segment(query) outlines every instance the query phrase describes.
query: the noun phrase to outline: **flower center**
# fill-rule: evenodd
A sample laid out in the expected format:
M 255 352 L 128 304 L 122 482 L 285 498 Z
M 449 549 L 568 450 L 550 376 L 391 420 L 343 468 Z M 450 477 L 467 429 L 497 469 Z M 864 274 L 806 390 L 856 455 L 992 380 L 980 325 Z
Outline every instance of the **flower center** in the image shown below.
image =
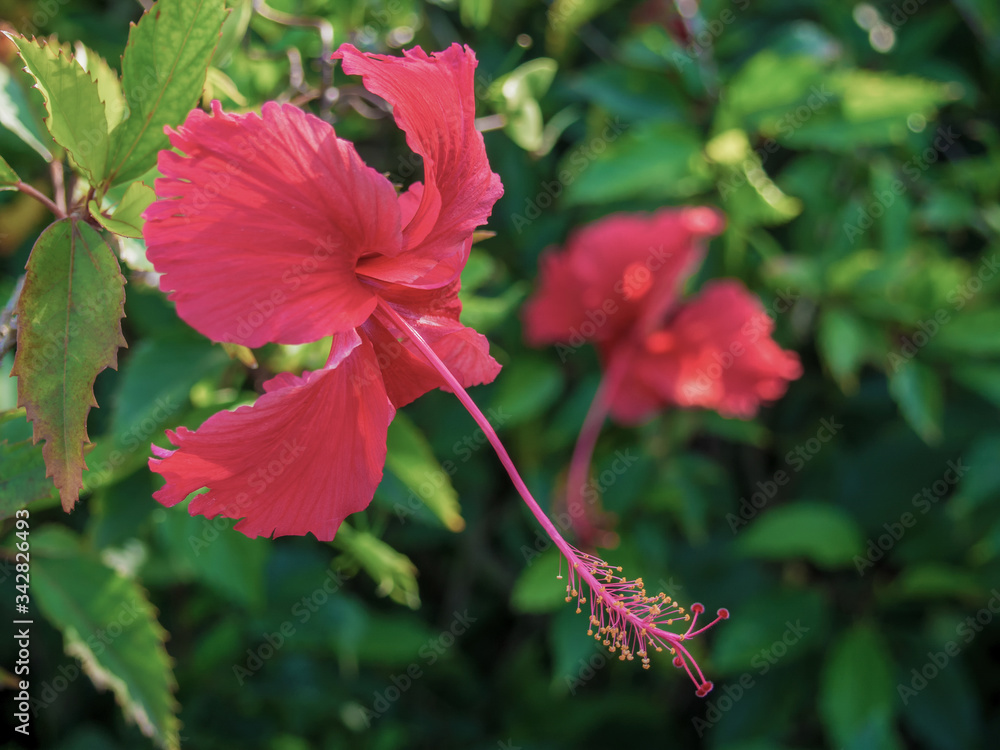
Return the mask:
M 635 262 L 628 265 L 624 271 L 623 284 L 624 298 L 629 301 L 635 301 L 639 299 L 649 292 L 653 284 L 653 274 L 650 270 L 644 263 Z

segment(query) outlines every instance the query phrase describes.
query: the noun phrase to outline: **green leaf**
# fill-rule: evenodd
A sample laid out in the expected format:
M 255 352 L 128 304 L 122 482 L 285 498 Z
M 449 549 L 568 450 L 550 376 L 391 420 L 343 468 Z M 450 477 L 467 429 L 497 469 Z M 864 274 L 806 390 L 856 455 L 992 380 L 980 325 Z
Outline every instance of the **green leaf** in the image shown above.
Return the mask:
M 815 502 L 798 502 L 768 511 L 742 533 L 737 546 L 744 555 L 769 559 L 784 559 L 796 557 L 805 557 L 821 567 L 831 569 L 851 566 L 854 556 L 862 552 L 862 535 L 855 521 L 844 511 L 836 506 Z
M 945 349 L 949 352 L 960 354 L 994 356 L 1000 354 L 1000 309 L 986 309 L 973 311 L 964 311 L 956 315 L 942 327 L 940 333 L 935 339 L 934 344 Z
M 827 647 L 831 626 L 831 608 L 823 593 L 814 589 L 771 589 L 762 591 L 762 595 L 752 597 L 736 610 L 728 621 L 714 633 L 712 668 L 718 675 L 738 675 L 751 669 L 761 676 L 780 664 L 785 665 L 811 656 L 810 652 Z
M 566 564 L 563 560 L 563 581 L 556 579 L 561 554 L 553 547 L 539 554 L 531 547 L 522 547 L 522 551 L 527 559 L 527 565 L 518 579 L 511 594 L 511 606 L 514 611 L 522 613 L 545 613 L 558 610 L 565 606 L 565 588 Z
M 228 361 L 224 351 L 203 339 L 177 341 L 146 339 L 129 352 L 122 365 L 118 391 L 109 428 L 97 441 L 95 448 L 87 457 L 88 470 L 84 475 L 84 486 L 88 491 L 111 483 L 146 465 L 150 441 L 161 438 L 164 429 L 178 424 L 189 407 L 189 393 L 197 382 L 220 371 L 227 366 Z
M 142 214 L 156 198 L 155 191 L 144 183 L 137 181 L 130 184 L 119 204 L 110 217 L 103 214 L 98 203 L 92 199 L 88 205 L 90 213 L 105 229 L 116 234 L 131 238 L 142 239 L 142 229 L 144 222 Z
M 16 189 L 16 184 L 21 180 L 18 176 L 1 155 L 0 157 L 0 190 L 11 190 Z
M 903 570 L 881 594 L 887 601 L 962 598 L 970 604 L 981 602 L 984 591 L 975 575 L 962 568 L 935 562 L 916 562 Z
M 605 127 L 582 141 L 561 161 L 559 174 L 561 182 L 567 185 L 565 199 L 569 205 L 608 202 L 636 198 L 648 199 L 688 197 L 706 188 L 709 183 L 709 174 L 702 152 L 701 140 L 695 132 L 685 127 L 658 123 L 637 125 L 630 129 L 622 123 L 608 121 Z
M 492 9 L 492 0 L 460 0 L 460 15 L 463 26 L 479 29 L 485 28 L 489 22 Z
M 99 86 L 90 75 L 74 58 L 68 45 L 59 46 L 53 43 L 43 44 L 38 41 L 12 36 L 28 71 L 37 82 L 37 87 L 43 95 L 47 112 L 46 125 L 54 140 L 69 152 L 73 160 L 93 185 L 99 184 L 107 174 L 109 150 L 109 136 L 108 121 L 100 95 Z
M 15 134 L 25 143 L 33 149 L 46 161 L 51 162 L 53 158 L 51 151 L 42 141 L 48 138 L 36 124 L 30 110 L 29 105 L 20 87 L 14 79 L 6 66 L 0 64 L 0 124 Z
M 889 750 L 900 748 L 901 744 L 893 727 L 896 699 L 892 658 L 881 635 L 868 626 L 859 625 L 844 633 L 830 651 L 822 672 L 819 699 L 819 709 L 832 747 L 873 747 Z
M 831 373 L 845 393 L 853 393 L 857 388 L 857 373 L 865 359 L 867 334 L 864 321 L 849 310 L 832 308 L 823 312 L 820 319 L 817 337 L 820 350 Z
M 889 391 L 907 422 L 927 444 L 937 443 L 942 436 L 943 400 L 942 386 L 939 377 L 928 367 L 914 360 L 910 360 L 899 366 L 897 370 L 889 375 Z
M 29 420 L 34 424 L 34 441 L 45 440 L 43 452 L 49 475 L 53 477 L 65 510 L 70 511 L 79 497 L 84 467 L 84 448 L 88 440 L 86 419 L 94 400 L 93 385 L 98 374 L 109 366 L 117 368 L 117 348 L 125 345 L 120 323 L 123 316 L 124 280 L 114 255 L 97 232 L 84 223 L 65 218 L 45 229 L 33 248 L 27 264 L 26 279 L 17 310 L 19 324 L 16 356 L 12 373 L 18 377 L 18 405 L 26 408 Z
M 178 126 L 198 102 L 226 13 L 223 0 L 161 0 L 146 12 L 130 32 L 122 63 L 124 93 L 129 107 L 129 115 L 114 132 L 115 148 L 110 171 L 111 182 L 115 184 L 139 177 L 155 165 L 158 151 L 170 146 L 163 126 Z
M 231 57 L 243 40 L 253 16 L 253 0 L 234 0 L 229 4 L 233 7 L 225 20 L 222 27 L 220 40 L 213 54 L 212 62 L 213 66 L 224 67 L 228 63 Z
M 416 580 L 417 569 L 410 559 L 381 540 L 366 532 L 356 530 L 345 523 L 341 525 L 332 544 L 343 552 L 349 559 L 365 571 L 378 585 L 377 594 L 390 598 L 413 609 L 419 608 L 420 603 L 419 592 Z
M 569 41 L 578 29 L 615 2 L 615 0 L 554 0 L 549 7 L 547 14 L 548 26 L 546 37 L 547 47 L 560 55 L 566 50 Z
M 62 632 L 67 653 L 79 659 L 85 671 L 98 688 L 110 688 L 126 716 L 161 747 L 170 750 L 179 747 L 179 723 L 173 692 L 176 686 L 164 642 L 167 634 L 157 621 L 155 608 L 149 603 L 145 591 L 133 581 L 123 577 L 80 549 L 75 538 L 67 531 L 59 529 L 57 543 L 48 546 L 61 548 L 61 555 L 49 557 L 42 554 L 40 545 L 33 544 L 31 580 L 33 598 L 46 618 Z M 33 539 L 46 532 L 44 528 L 32 534 Z
M 104 105 L 105 116 L 109 134 L 123 120 L 128 113 L 128 106 L 116 71 L 108 65 L 107 61 L 92 51 L 84 48 L 86 53 L 86 69 L 97 84 L 99 97 Z
M 156 527 L 169 548 L 167 560 L 177 571 L 181 580 L 199 579 L 226 599 L 248 608 L 261 609 L 265 602 L 265 569 L 271 548 L 268 539 L 251 539 L 231 529 L 237 520 L 219 517 L 210 520 L 202 516 L 192 516 L 187 511 L 188 500 L 171 510 L 164 522 Z M 155 505 L 155 501 L 148 497 L 134 498 L 134 502 L 145 502 Z
M 0 520 L 12 517 L 17 510 L 37 501 L 54 495 L 54 488 L 46 476 L 45 466 L 41 449 L 31 443 L 31 429 L 20 409 L 0 413 Z
M 412 493 L 420 499 L 449 530 L 457 532 L 465 528 L 465 522 L 462 517 L 457 493 L 454 489 L 449 475 L 435 457 L 432 449 L 425 437 L 406 416 L 398 412 L 388 429 L 386 466 Z
M 495 392 L 491 407 L 506 416 L 503 427 L 510 427 L 525 421 L 541 413 L 558 399 L 563 390 L 565 377 L 563 371 L 550 360 L 536 355 L 525 355 L 514 365 L 510 365 L 505 371 L 505 376 Z
M 557 69 L 557 63 L 549 58 L 537 58 L 524 64 L 496 81 L 491 85 L 488 93 L 499 113 L 506 117 L 505 131 L 516 144 L 529 151 L 538 151 L 543 145 L 543 117 L 538 101 L 549 89 Z

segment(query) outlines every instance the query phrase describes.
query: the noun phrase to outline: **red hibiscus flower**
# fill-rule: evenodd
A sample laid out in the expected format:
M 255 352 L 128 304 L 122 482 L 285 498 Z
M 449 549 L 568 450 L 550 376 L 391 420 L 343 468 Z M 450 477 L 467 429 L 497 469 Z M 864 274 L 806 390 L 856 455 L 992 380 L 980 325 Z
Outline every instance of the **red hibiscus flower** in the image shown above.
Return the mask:
M 149 466 L 167 480 L 154 497 L 169 507 L 206 487 L 189 505 L 190 513 L 241 518 L 235 528 L 250 536 L 314 533 L 320 540 L 331 540 L 345 517 L 368 506 L 383 472 L 387 427 L 397 409 L 436 386 L 454 393 L 486 435 L 526 504 L 568 562 L 567 601 L 575 601 L 578 613 L 590 598 L 591 633 L 623 660 L 638 657 L 648 669 L 650 652 L 666 650 L 705 696 L 712 688 L 684 644 L 729 615 L 722 609 L 708 626 L 697 627 L 702 604 L 687 612 L 664 593 L 648 596 L 640 579 L 628 580 L 608 564 L 567 544 L 532 496 L 489 422 L 464 387 L 493 380 L 499 369 L 483 336 L 459 324 L 458 277 L 468 258 L 474 228 L 484 222 L 503 189 L 487 162 L 482 139 L 474 126 L 473 53 L 456 45 L 430 57 L 417 47 L 400 58 L 363 54 L 346 44 L 336 53 L 346 72 L 360 74 L 369 90 L 387 100 L 412 149 L 424 159 L 424 180 L 398 195 L 389 181 L 362 163 L 351 144 L 339 139 L 331 126 L 290 106 L 265 105 L 261 117 L 227 115 L 214 103 L 212 117 L 197 110 L 169 137 L 178 153 L 160 153 L 156 201 L 145 214 L 148 254 L 183 319 L 210 338 L 254 347 L 269 342 L 296 344 L 332 336 L 331 355 L 322 369 L 297 376 L 284 372 L 264 384 L 264 394 L 252 405 L 213 415 L 196 431 L 167 432 L 176 450 L 155 449 Z M 687 624 L 683 634 L 665 629 L 678 622 Z
M 484 337 L 459 323 L 459 275 L 467 259 L 475 227 L 484 223 L 503 190 L 498 176 L 490 171 L 482 138 L 474 127 L 474 52 L 458 45 L 429 56 L 417 47 L 401 58 L 364 54 L 347 44 L 336 53 L 347 73 L 361 75 L 367 89 L 388 101 L 409 145 L 424 161 L 424 179 L 399 195 L 388 179 L 363 163 L 352 144 L 337 137 L 332 126 L 290 105 L 264 104 L 261 116 L 227 114 L 214 102 L 212 116 L 197 110 L 169 137 L 176 152 L 160 152 L 156 202 L 146 211 L 147 252 L 182 319 L 211 339 L 255 347 L 268 343 L 297 344 L 334 336 L 326 367 L 297 377 L 286 373 L 269 380 L 256 404 L 216 414 L 194 432 L 183 428 L 167 433 L 176 450 L 155 449 L 149 466 L 167 480 L 154 497 L 168 507 L 207 486 L 190 504 L 190 513 L 243 519 L 235 527 L 250 537 L 311 533 L 330 541 L 346 516 L 367 507 L 382 476 L 388 426 L 397 408 L 446 383 L 398 326 L 403 322 L 420 333 L 463 386 L 493 381 L 499 370 Z
M 600 427 L 608 413 L 620 422 L 637 423 L 670 406 L 711 408 L 728 417 L 752 418 L 762 403 L 782 397 L 790 381 L 802 375 L 798 356 L 782 349 L 772 340 L 773 322 L 760 303 L 738 280 L 711 281 L 692 300 L 680 300 L 681 286 L 702 261 L 706 238 L 721 232 L 725 222 L 719 213 L 709 208 L 663 209 L 651 215 L 614 214 L 572 234 L 565 249 L 542 257 L 539 289 L 524 309 L 525 335 L 532 345 L 556 343 L 562 359 L 587 341 L 596 344 L 606 371 L 578 441 L 570 467 L 566 495 L 574 525 L 583 543 L 592 544 L 607 538 L 594 522 L 595 512 L 583 502 L 587 472 Z M 593 503 L 597 493 L 587 493 Z

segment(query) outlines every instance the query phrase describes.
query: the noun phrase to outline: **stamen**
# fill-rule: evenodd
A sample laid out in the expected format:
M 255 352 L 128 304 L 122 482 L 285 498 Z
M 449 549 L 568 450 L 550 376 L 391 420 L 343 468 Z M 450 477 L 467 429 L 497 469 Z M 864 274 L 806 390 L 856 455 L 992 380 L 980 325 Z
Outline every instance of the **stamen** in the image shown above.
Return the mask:
M 674 665 L 685 670 L 697 689 L 697 696 L 704 697 L 713 687 L 682 642 L 698 635 L 729 616 L 728 610 L 720 609 L 716 620 L 699 630 L 694 630 L 698 615 L 705 611 L 701 604 L 692 605 L 693 618 L 663 592 L 648 598 L 642 579 L 629 580 L 620 575 L 622 568 L 576 549 L 565 540 L 531 494 L 489 421 L 436 353 L 417 331 L 385 301 L 380 299 L 376 312 L 384 324 L 407 337 L 439 373 L 482 430 L 493 447 L 521 497 L 568 563 L 567 603 L 576 598 L 576 609 L 588 601 L 585 592 L 591 591 L 590 613 L 588 633 L 614 653 L 619 650 L 629 660 L 633 652 L 639 654 L 644 668 L 649 669 L 649 646 L 661 653 L 665 647 L 672 656 Z M 691 621 L 686 633 L 679 634 L 662 629 L 677 620 Z

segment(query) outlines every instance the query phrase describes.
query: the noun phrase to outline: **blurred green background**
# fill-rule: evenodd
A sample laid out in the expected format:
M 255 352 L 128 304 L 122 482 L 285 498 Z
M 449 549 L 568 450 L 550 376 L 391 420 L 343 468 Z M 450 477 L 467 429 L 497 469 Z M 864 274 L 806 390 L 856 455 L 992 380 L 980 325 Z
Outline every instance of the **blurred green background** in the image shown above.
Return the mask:
M 802 748 L 988 748 L 1000 733 L 1000 425 L 1000 242 L 1000 142 L 997 89 L 1000 66 L 1000 6 L 990 0 L 849 2 L 558 0 L 554 2 L 274 0 L 262 16 L 242 0 L 233 6 L 205 93 L 232 110 L 272 99 L 295 102 L 332 120 L 368 163 L 406 184 L 421 174 L 384 107 L 336 69 L 322 65 L 321 29 L 375 52 L 467 42 L 479 56 L 477 95 L 490 161 L 506 189 L 463 276 L 464 321 L 487 335 L 504 369 L 493 385 L 474 389 L 543 505 L 555 497 L 600 372 L 592 349 L 566 357 L 524 346 L 517 310 L 533 286 L 539 254 L 577 225 L 611 213 L 685 204 L 718 205 L 730 222 L 692 286 L 720 276 L 740 277 L 774 315 L 779 342 L 800 353 L 806 372 L 781 401 L 748 423 L 700 411 L 671 411 L 636 429 L 607 426 L 598 446 L 595 470 L 609 468 L 618 450 L 641 458 L 602 489 L 621 542 L 604 556 L 683 602 L 730 608 L 732 617 L 692 645 L 715 689 L 706 699 L 663 657 L 648 671 L 605 659 L 555 582 L 556 561 L 505 476 L 454 397 L 435 391 L 404 410 L 390 430 L 388 471 L 372 505 L 329 545 L 308 537 L 254 540 L 150 499 L 159 482 L 145 468 L 149 444 L 178 423 L 195 427 L 214 411 L 250 401 L 269 374 L 321 362 L 323 345 L 259 349 L 255 371 L 186 327 L 158 292 L 138 242 L 122 248 L 129 285 L 121 366 L 97 380 L 87 495 L 68 517 L 40 478 L 31 508 L 33 549 L 42 561 L 32 590 L 50 603 L 33 630 L 33 685 L 43 702 L 31 745 L 61 750 L 152 747 L 107 691 L 97 691 L 63 647 L 90 639 L 119 658 L 136 713 L 166 737 L 170 728 L 169 669 L 143 599 L 157 608 L 177 686 L 182 746 L 196 748 L 579 748 L 637 744 L 758 750 Z M 140 5 L 130 0 L 3 0 L 0 15 L 14 29 L 81 41 L 116 65 Z M 0 300 L 7 301 L 36 235 L 50 218 L 29 197 L 0 192 Z M 23 140 L 0 128 L 0 152 L 17 172 L 47 191 L 47 169 Z M 12 47 L 1 46 L 3 96 L 39 105 Z M 66 628 L 74 613 L 53 613 L 60 585 L 88 597 L 94 631 Z M 11 413 L 0 425 L 0 439 L 31 463 L 24 417 Z M 0 366 L 0 411 L 17 405 L 9 354 Z M 0 647 L 7 687 L 16 651 L 7 640 Z M 4 545 L 13 542 L 13 519 L 4 522 Z M 10 565 L 0 575 L 13 601 Z M 292 27 L 271 19 L 324 21 Z

